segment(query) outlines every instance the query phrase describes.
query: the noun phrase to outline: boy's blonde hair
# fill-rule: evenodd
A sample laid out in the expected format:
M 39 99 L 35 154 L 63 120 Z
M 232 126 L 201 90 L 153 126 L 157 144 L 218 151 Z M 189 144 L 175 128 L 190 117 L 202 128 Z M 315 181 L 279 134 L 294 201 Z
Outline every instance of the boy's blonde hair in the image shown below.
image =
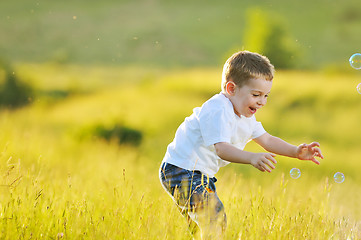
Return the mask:
M 225 92 L 225 88 L 228 81 L 232 80 L 238 87 L 242 87 L 243 85 L 247 84 L 250 79 L 255 78 L 264 78 L 265 80 L 272 81 L 275 70 L 273 65 L 270 62 L 268 58 L 257 53 L 246 51 L 242 51 L 235 53 L 228 59 L 224 65 L 223 69 L 222 78 L 222 91 Z

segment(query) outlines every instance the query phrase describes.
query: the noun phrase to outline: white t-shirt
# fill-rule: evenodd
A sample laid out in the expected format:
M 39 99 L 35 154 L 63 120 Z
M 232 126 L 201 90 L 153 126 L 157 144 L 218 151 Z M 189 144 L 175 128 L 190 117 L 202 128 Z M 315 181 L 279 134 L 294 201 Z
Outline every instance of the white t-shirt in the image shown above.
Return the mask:
M 249 118 L 237 116 L 234 111 L 233 106 L 229 99 L 221 93 L 215 95 L 201 106 L 193 109 L 193 114 L 185 119 L 185 120 L 179 127 L 176 132 L 173 142 L 169 144 L 163 161 L 177 166 L 184 169 L 191 170 L 198 170 L 212 178 L 218 172 L 219 168 L 230 163 L 218 157 L 215 150 L 214 144 L 220 142 L 226 142 L 231 144 L 242 150 L 249 141 L 260 136 L 266 132 L 260 122 L 257 122 L 254 115 Z

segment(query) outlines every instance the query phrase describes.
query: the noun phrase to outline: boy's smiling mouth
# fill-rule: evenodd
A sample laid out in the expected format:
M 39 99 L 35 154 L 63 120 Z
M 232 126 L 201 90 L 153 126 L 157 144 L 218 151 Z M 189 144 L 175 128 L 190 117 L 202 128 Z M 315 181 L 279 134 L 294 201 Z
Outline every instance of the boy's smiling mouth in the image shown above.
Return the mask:
M 257 108 L 249 107 L 250 110 L 252 114 L 255 114 L 257 110 Z

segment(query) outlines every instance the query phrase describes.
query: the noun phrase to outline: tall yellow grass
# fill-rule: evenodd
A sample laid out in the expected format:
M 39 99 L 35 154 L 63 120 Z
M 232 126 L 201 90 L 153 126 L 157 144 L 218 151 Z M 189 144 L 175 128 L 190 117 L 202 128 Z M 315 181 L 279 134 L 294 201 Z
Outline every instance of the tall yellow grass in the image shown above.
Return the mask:
M 74 66 L 60 69 L 64 83 L 50 81 L 59 72 L 48 65 L 20 65 L 17 70 L 43 90 L 75 88 L 71 79 L 78 78 L 75 93 L 62 100 L 49 101 L 40 97 L 34 100 L 31 105 L 17 110 L 1 110 L 0 127 L 0 239 L 192 239 L 186 223 L 171 200 L 161 187 L 158 178 L 158 168 L 167 145 L 172 139 L 178 125 L 191 113 L 193 108 L 202 104 L 207 98 L 220 91 L 220 69 L 191 69 L 157 70 L 132 68 L 118 69 L 105 68 L 91 69 Z M 360 77 L 356 75 L 329 75 L 320 73 L 278 72 L 267 106 L 259 112 L 257 117 L 269 132 L 295 144 L 316 140 L 320 142 L 325 157 L 320 166 L 278 156 L 277 168 L 271 174 L 259 172 L 250 166 L 232 164 L 222 169 L 218 175 L 217 189 L 226 209 L 228 220 L 226 239 L 360 239 L 361 235 L 359 223 L 361 211 L 360 180 L 359 173 L 361 150 L 359 146 L 360 138 L 361 96 L 354 90 Z M 95 138 L 81 139 L 80 134 L 94 124 L 111 125 L 115 123 L 121 123 L 144 132 L 144 141 L 139 147 L 125 146 Z M 335 183 L 332 176 L 337 171 L 343 172 L 347 178 L 343 184 Z M 298 179 L 290 178 L 288 172 L 292 167 L 301 168 L 302 176 Z M 252 142 L 246 149 L 252 151 L 263 151 Z M 91 81 L 92 71 L 99 73 Z M 109 76 L 113 76 L 110 81 L 105 80 Z

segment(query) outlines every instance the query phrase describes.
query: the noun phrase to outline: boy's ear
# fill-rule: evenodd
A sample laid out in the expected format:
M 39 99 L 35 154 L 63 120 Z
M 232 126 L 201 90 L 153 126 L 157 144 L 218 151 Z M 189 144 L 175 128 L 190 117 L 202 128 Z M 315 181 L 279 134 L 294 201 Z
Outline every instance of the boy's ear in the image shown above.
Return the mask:
M 232 81 L 228 81 L 226 84 L 226 92 L 230 95 L 234 95 L 236 87 L 236 84 Z

